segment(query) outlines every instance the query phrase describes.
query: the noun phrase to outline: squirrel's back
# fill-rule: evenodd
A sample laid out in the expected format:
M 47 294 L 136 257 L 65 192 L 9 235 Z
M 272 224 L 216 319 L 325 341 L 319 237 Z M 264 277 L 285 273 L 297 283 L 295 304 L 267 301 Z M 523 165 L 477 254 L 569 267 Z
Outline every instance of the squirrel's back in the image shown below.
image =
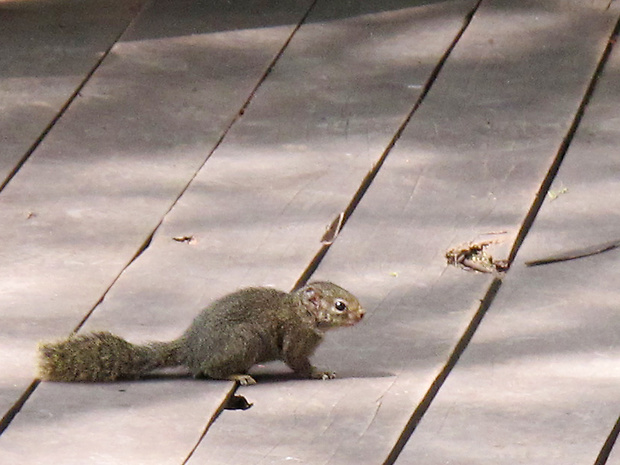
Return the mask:
M 279 359 L 281 351 L 278 334 L 283 322 L 288 320 L 296 314 L 294 307 L 289 302 L 291 295 L 275 289 L 262 287 L 244 288 L 229 294 L 214 302 L 200 313 L 180 339 L 183 363 L 196 375 L 207 372 L 212 377 L 224 377 L 224 373 L 243 373 L 256 363 Z

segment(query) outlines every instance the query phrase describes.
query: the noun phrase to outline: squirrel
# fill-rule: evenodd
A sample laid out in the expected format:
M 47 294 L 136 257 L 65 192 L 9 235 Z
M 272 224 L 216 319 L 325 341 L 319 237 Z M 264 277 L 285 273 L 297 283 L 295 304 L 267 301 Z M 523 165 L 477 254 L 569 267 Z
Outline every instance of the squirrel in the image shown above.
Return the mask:
M 336 377 L 333 372 L 317 370 L 308 359 L 322 340 L 326 330 L 354 325 L 362 319 L 365 313 L 356 297 L 344 289 L 330 282 L 314 282 L 289 293 L 266 287 L 245 288 L 224 296 L 201 311 L 190 326 L 178 339 L 168 342 L 154 342 L 143 345 L 133 344 L 109 332 L 99 332 L 82 335 L 75 335 L 57 343 L 43 343 L 39 345 L 39 378 L 48 381 L 62 381 L 99 382 L 138 378 L 154 370 L 167 367 L 186 366 L 195 378 L 223 379 L 236 381 L 243 385 L 256 384 L 247 371 L 255 364 L 281 359 L 299 375 L 306 378 L 329 379 Z

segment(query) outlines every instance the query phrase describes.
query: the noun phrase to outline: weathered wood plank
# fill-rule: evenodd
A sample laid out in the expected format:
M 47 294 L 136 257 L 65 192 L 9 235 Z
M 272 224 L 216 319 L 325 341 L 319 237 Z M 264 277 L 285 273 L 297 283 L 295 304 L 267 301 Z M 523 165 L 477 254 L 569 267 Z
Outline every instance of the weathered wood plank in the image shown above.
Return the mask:
M 616 465 L 620 464 L 620 445 L 616 439 L 616 442 L 610 454 L 606 463 L 606 465 Z
M 0 196 L 0 237 L 2 242 L 0 280 L 0 411 L 3 415 L 33 378 L 36 341 L 68 334 L 97 302 L 150 235 L 211 152 L 306 11 L 310 2 L 260 2 L 267 16 L 257 15 L 247 5 L 259 6 L 258 2 L 154 2 L 117 44 L 75 102 Z M 196 16 L 208 18 L 198 25 Z
M 3 139 L 0 160 L 0 187 L 33 144 L 56 117 L 73 94 L 137 13 L 143 1 L 108 0 L 102 1 L 96 0 L 78 1 L 37 0 L 33 1 L 3 1 L 0 7 L 0 44 L 0 134 Z
M 133 340 L 174 338 L 186 327 L 202 305 L 223 293 L 248 284 L 270 284 L 289 289 L 320 247 L 320 236 L 333 217 L 346 207 L 366 173 L 381 154 L 408 113 L 438 59 L 448 47 L 473 1 L 431 8 L 398 10 L 410 1 L 390 4 L 395 11 L 384 11 L 386 4 L 374 4 L 378 14 L 349 18 L 362 4 L 366 12 L 374 10 L 368 2 L 353 2 L 332 11 L 332 2 L 319 3 L 308 23 L 301 28 L 246 111 L 170 213 L 146 251 L 126 270 L 87 323 L 85 329 L 110 329 Z M 159 456 L 159 463 L 173 462 L 191 449 L 188 445 L 204 427 L 208 418 L 198 427 L 191 418 L 195 410 L 207 411 L 215 395 L 211 391 L 201 400 L 189 396 L 174 406 L 180 412 L 190 412 L 183 426 L 188 436 L 169 441 L 167 430 L 159 424 L 142 428 L 133 425 L 119 426 L 115 437 L 140 438 L 140 447 L 118 449 L 108 431 L 116 416 L 100 409 L 97 404 L 127 405 L 117 385 L 99 386 L 96 399 L 82 387 L 66 386 L 72 403 L 89 412 L 83 416 L 73 415 L 60 432 L 51 428 L 52 422 L 35 432 L 27 419 L 67 408 L 55 402 L 49 385 L 41 385 L 2 437 L 0 443 L 23 444 L 41 437 L 57 451 L 71 447 L 111 457 L 119 463 L 135 461 L 148 444 L 166 442 L 168 450 Z M 48 448 L 29 450 L 20 459 L 32 462 L 50 457 Z M 148 410 L 139 410 L 148 419 L 159 414 L 160 404 L 154 401 Z M 179 236 L 194 236 L 194 243 L 177 243 L 171 238 Z M 155 382 L 148 385 L 155 400 L 160 386 Z M 81 440 L 81 430 L 100 440 Z M 326 20 L 345 16 L 341 22 Z M 125 383 L 132 390 L 135 383 Z M 97 423 L 91 420 L 96 411 Z
M 618 310 L 619 250 L 563 263 L 527 268 L 521 263 L 558 252 L 620 238 L 620 217 L 614 213 L 620 210 L 620 159 L 617 148 L 620 144 L 620 80 L 620 49 L 616 47 L 551 189 L 556 196 L 547 198 L 496 300 L 471 343 L 396 463 L 430 463 L 593 464 L 620 412 L 620 314 Z
M 506 230 L 503 249 L 506 253 L 571 122 L 615 21 L 614 14 L 578 4 L 565 8 L 561 2 L 525 2 L 493 1 L 484 3 L 447 62 L 432 89 L 317 272 L 317 278 L 331 278 L 358 294 L 369 310 L 367 319 L 357 328 L 335 334 L 317 351 L 316 362 L 340 373 L 340 379 L 328 382 L 291 381 L 260 384 L 239 390 L 255 405 L 244 413 L 223 413 L 211 428 L 189 463 L 338 463 L 383 463 L 468 324 L 490 284 L 490 277 L 445 267 L 444 251 L 454 244 L 480 238 L 483 233 Z
M 156 380 L 141 383 L 87 384 L 51 384 L 35 391 L 30 401 L 46 407 L 37 409 L 24 409 L 19 415 L 20 428 L 8 431 L 9 437 L 0 439 L 0 457 L 4 463 L 44 464 L 53 459 L 64 465 L 99 464 L 181 464 L 189 451 L 174 446 L 182 443 L 190 447 L 198 441 L 205 424 L 217 409 L 221 401 L 221 394 L 231 388 L 227 382 L 198 383 L 188 379 L 170 380 Z M 160 441 L 149 441 L 156 434 Z

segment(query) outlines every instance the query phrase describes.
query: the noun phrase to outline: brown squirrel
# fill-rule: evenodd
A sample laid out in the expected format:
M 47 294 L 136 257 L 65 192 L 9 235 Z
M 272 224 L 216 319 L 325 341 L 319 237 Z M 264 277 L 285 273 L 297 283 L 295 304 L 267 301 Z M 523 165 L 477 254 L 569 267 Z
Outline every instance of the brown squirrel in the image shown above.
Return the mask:
M 101 332 L 73 336 L 61 342 L 40 344 L 40 378 L 49 381 L 82 381 L 95 382 L 137 378 L 159 368 L 186 366 L 195 377 L 235 380 L 244 385 L 256 383 L 247 371 L 255 364 L 275 360 L 282 360 L 299 375 L 309 378 L 328 379 L 336 376 L 331 372 L 318 370 L 310 364 L 309 358 L 322 340 L 325 331 L 332 328 L 354 325 L 364 317 L 364 311 L 359 302 L 350 292 L 330 282 L 315 282 L 290 293 L 263 287 L 246 288 L 224 296 L 203 310 L 180 338 L 169 342 L 155 342 L 144 345 L 136 345 L 108 332 Z

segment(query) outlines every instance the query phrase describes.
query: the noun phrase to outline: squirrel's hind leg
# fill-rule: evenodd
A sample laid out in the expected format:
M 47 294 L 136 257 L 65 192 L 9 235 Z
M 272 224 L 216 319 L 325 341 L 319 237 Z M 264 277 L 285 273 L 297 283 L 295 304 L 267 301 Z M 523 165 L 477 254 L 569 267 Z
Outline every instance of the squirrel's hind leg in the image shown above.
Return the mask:
M 237 382 L 241 385 L 251 385 L 256 384 L 255 379 L 247 373 L 248 369 L 252 366 L 246 363 L 237 364 L 231 363 L 229 359 L 222 363 L 215 363 L 213 360 L 201 362 L 199 369 L 193 372 L 195 378 L 205 378 L 225 380 L 229 380 Z

